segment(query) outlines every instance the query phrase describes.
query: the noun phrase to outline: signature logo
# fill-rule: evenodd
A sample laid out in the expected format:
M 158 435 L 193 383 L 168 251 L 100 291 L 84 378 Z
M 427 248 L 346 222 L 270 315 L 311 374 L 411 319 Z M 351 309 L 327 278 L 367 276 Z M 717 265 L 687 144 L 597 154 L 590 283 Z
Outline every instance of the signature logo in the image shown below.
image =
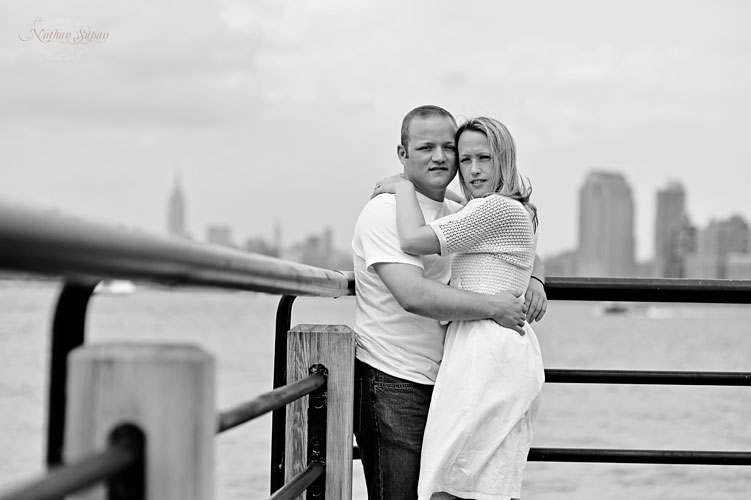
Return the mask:
M 61 59 L 76 58 L 87 51 L 93 46 L 107 41 L 110 36 L 109 32 L 93 29 L 77 20 L 64 18 L 48 20 L 38 16 L 34 21 L 33 25 L 26 33 L 18 33 L 18 39 L 23 42 L 40 43 L 43 51 L 54 58 Z

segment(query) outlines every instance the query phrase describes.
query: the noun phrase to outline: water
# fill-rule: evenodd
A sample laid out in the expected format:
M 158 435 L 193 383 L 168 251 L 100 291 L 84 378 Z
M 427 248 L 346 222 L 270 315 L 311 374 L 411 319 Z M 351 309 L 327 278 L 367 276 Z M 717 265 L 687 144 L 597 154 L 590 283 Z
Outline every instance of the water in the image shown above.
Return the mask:
M 751 388 L 546 384 L 534 446 L 545 447 L 653 448 L 751 451 Z M 664 305 L 636 307 L 624 316 L 599 316 L 596 304 L 551 302 L 545 321 L 535 326 L 548 368 L 751 371 L 751 307 L 716 305 Z M 87 341 L 132 340 L 193 342 L 217 357 L 218 405 L 220 411 L 271 388 L 274 316 L 278 298 L 261 294 L 141 289 L 129 296 L 95 296 L 89 309 Z M 49 327 L 58 284 L 0 282 L 0 492 L 43 473 Z M 751 499 L 751 467 L 539 463 L 531 462 L 525 476 L 524 499 L 623 499 L 636 497 L 650 499 Z M 270 416 L 265 416 L 217 437 L 216 499 L 225 500 L 266 496 L 269 480 Z M 293 310 L 293 323 L 353 324 L 353 297 L 339 299 L 299 298 Z M 354 499 L 366 498 L 359 463 L 355 462 Z

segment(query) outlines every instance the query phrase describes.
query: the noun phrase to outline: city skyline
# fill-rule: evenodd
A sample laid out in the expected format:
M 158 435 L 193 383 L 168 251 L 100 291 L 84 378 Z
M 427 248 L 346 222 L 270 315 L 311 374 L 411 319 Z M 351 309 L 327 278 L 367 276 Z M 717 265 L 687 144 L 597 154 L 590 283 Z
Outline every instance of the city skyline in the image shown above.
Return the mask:
M 630 184 L 621 172 L 596 169 L 588 172 L 578 192 L 579 208 L 578 243 L 576 247 L 545 258 L 552 271 L 549 275 L 601 276 L 606 277 L 726 278 L 751 278 L 751 231 L 745 218 L 736 214 L 725 218 L 712 218 L 705 227 L 693 225 L 686 204 L 686 192 L 681 182 L 673 179 L 655 193 L 657 210 L 653 226 L 655 238 L 653 257 L 641 260 L 636 259 L 633 222 L 635 207 Z M 273 242 L 256 233 L 237 240 L 233 237 L 233 228 L 225 223 L 213 221 L 205 228 L 205 237 L 197 240 L 334 269 L 351 269 L 350 248 L 335 247 L 333 230 L 328 225 L 317 233 L 304 234 L 286 248 L 281 243 L 282 225 L 278 222 L 274 225 Z M 177 175 L 167 202 L 167 233 L 193 239 L 184 229 L 186 222 L 187 199 Z
M 217 221 L 210 222 L 197 238 L 184 229 L 187 222 L 188 196 L 183 192 L 180 176 L 176 176 L 166 204 L 166 224 L 163 232 L 172 236 L 205 243 L 233 248 L 325 268 L 343 270 L 352 270 L 352 259 L 349 249 L 337 248 L 334 244 L 334 233 L 329 225 L 316 232 L 301 235 L 287 246 L 282 245 L 282 224 L 275 224 L 271 241 L 258 234 L 250 234 L 237 237 L 231 225 Z
M 579 191 L 579 240 L 577 246 L 544 259 L 548 276 L 641 277 L 709 279 L 751 279 L 751 225 L 743 216 L 735 214 L 722 218 L 713 218 L 705 225 L 693 224 L 686 204 L 686 192 L 680 181 L 672 180 L 655 192 L 657 211 L 654 222 L 654 253 L 651 259 L 637 260 L 634 253 L 633 213 L 635 209 L 629 183 L 620 172 L 594 170 L 589 172 Z

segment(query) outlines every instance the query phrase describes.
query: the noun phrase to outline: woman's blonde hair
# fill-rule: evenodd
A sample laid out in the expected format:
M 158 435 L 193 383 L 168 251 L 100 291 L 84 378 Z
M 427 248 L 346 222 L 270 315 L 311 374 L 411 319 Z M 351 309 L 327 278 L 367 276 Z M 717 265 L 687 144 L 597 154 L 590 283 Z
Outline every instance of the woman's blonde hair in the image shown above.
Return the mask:
M 458 129 L 455 136 L 455 142 L 458 146 L 461 135 L 466 132 L 473 131 L 483 134 L 487 139 L 491 152 L 494 169 L 490 181 L 494 187 L 493 192 L 515 199 L 522 203 L 529 212 L 532 218 L 534 227 L 537 228 L 537 208 L 530 200 L 532 189 L 528 179 L 524 181 L 516 166 L 516 149 L 514 140 L 506 126 L 497 120 L 486 117 L 469 118 Z M 459 173 L 462 190 L 467 200 L 472 198 L 459 168 Z

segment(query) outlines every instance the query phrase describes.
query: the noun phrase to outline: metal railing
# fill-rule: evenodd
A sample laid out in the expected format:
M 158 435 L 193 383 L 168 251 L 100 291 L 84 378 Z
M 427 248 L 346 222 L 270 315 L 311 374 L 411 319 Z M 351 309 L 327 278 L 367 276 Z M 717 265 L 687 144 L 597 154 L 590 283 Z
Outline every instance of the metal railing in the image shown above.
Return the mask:
M 208 244 L 195 243 L 184 239 L 156 236 L 138 231 L 112 227 L 67 217 L 0 205 L 0 269 L 61 277 L 66 280 L 56 305 L 52 327 L 49 390 L 47 464 L 52 467 L 61 463 L 65 414 L 65 388 L 67 381 L 67 358 L 71 350 L 85 343 L 85 322 L 88 302 L 98 282 L 107 279 L 126 279 L 172 286 L 192 287 L 196 286 L 235 290 L 257 291 L 282 295 L 335 297 L 354 294 L 353 273 L 328 270 Z M 280 387 L 285 381 L 273 385 Z
M 239 405 L 220 414 L 217 424 L 217 432 L 221 433 L 272 411 L 282 409 L 289 403 L 310 394 L 308 408 L 308 449 L 312 449 L 312 443 L 325 438 L 326 430 L 326 393 L 327 369 L 320 365 L 310 367 L 311 376 L 291 384 L 283 386 L 261 395 L 248 402 Z M 312 498 L 325 498 L 325 452 L 321 452 L 315 458 L 311 458 L 306 469 L 297 475 L 272 494 L 271 500 L 292 500 L 310 488 Z
M 113 430 L 109 448 L 76 462 L 58 467 L 42 478 L 5 495 L 0 496 L 0 500 L 56 500 L 104 481 L 110 493 L 109 498 L 120 500 L 139 500 L 144 498 L 144 443 L 145 437 L 138 427 L 131 425 L 122 425 Z M 311 367 L 309 377 L 260 395 L 253 399 L 218 414 L 216 429 L 217 435 L 286 405 L 304 396 L 311 395 L 308 412 L 309 422 L 309 442 L 321 439 L 321 434 L 326 432 L 326 396 L 327 372 L 325 367 L 318 365 Z M 321 494 L 325 485 L 325 452 L 312 460 L 304 471 L 293 478 L 270 498 L 291 500 L 310 488 L 317 488 L 315 497 L 324 498 Z
M 143 469 L 144 453 L 144 436 L 138 427 L 127 425 L 116 428 L 113 432 L 107 449 L 71 464 L 59 467 L 40 479 L 2 496 L 1 500 L 59 500 L 70 494 L 81 490 L 106 480 L 108 489 L 120 492 L 114 497 L 120 499 L 139 499 L 144 497 L 144 473 Z
M 218 431 L 226 430 L 263 412 L 272 410 L 271 491 L 277 496 L 293 487 L 282 487 L 280 479 L 284 478 L 284 418 L 279 406 L 310 381 L 294 389 L 281 389 L 286 382 L 286 333 L 290 328 L 290 313 L 296 296 L 338 297 L 354 294 L 353 273 L 327 270 L 220 247 L 100 225 L 55 215 L 37 213 L 14 207 L 0 206 L 0 269 L 59 276 L 66 280 L 56 306 L 52 327 L 47 461 L 50 468 L 61 464 L 68 352 L 85 342 L 85 318 L 88 301 L 99 280 L 117 278 L 175 286 L 198 286 L 234 290 L 250 290 L 282 295 L 277 314 L 275 348 L 274 391 L 222 414 L 217 424 Z M 751 281 L 733 280 L 633 279 L 597 278 L 550 278 L 545 285 L 549 300 L 718 303 L 751 304 Z M 689 463 L 751 465 L 751 452 L 702 452 L 671 450 L 533 449 L 529 460 L 647 463 Z M 546 375 L 548 383 L 619 383 L 640 384 L 751 385 L 751 374 L 715 372 L 659 372 L 547 369 Z M 300 485 L 320 475 L 320 467 L 314 464 L 301 473 Z M 115 476 L 126 466 L 116 466 Z
M 39 214 L 26 209 L 0 206 L 0 269 L 5 269 L 59 276 L 78 284 L 91 284 L 106 279 L 126 279 L 175 286 L 198 286 L 232 290 L 256 291 L 279 295 L 335 297 L 354 294 L 351 274 L 323 269 L 219 246 L 170 237 L 160 237 L 138 231 L 112 227 L 57 215 Z
M 665 302 L 751 304 L 751 280 L 739 280 L 644 278 L 611 278 L 547 277 L 545 288 L 548 300 L 636 302 Z M 724 465 L 751 465 L 751 452 L 672 450 L 641 450 L 574 448 L 532 448 L 527 459 L 531 461 L 554 461 L 561 462 L 683 464 Z M 723 372 L 545 369 L 545 383 L 610 384 L 708 385 L 719 386 L 751 386 L 751 372 Z M 277 307 L 274 385 L 283 383 L 285 371 L 283 353 L 286 348 L 284 332 L 289 329 L 291 311 L 295 296 L 283 296 Z M 272 487 L 281 483 L 284 476 L 283 449 L 285 432 L 283 416 L 276 412 L 272 421 L 271 481 Z M 353 451 L 354 458 L 359 458 L 359 451 L 356 446 Z
M 286 404 L 325 386 L 326 382 L 326 376 L 317 370 L 309 377 L 263 394 L 248 402 L 240 404 L 220 414 L 217 423 L 217 432 L 221 433 L 233 428 L 274 410 L 283 408 Z
M 576 277 L 551 277 L 546 280 L 545 290 L 549 300 L 589 301 L 640 302 L 710 303 L 741 304 L 751 304 L 751 280 L 648 278 L 608 278 Z
M 354 293 L 351 273 L 323 269 L 261 255 L 169 237 L 160 237 L 136 231 L 83 221 L 74 218 L 0 205 L 0 269 L 63 278 L 64 282 L 56 304 L 52 326 L 48 413 L 47 464 L 51 471 L 47 476 L 3 497 L 2 500 L 26 500 L 57 499 L 98 482 L 106 481 L 110 488 L 118 488 L 116 480 L 124 475 L 132 480 L 132 470 L 143 462 L 143 445 L 134 448 L 132 441 L 116 442 L 101 452 L 72 464 L 63 464 L 62 458 L 69 352 L 85 343 L 85 320 L 89 300 L 99 282 L 106 279 L 125 279 L 177 287 L 204 287 L 306 296 L 337 297 Z M 319 394 L 317 414 L 324 424 L 316 424 L 318 434 L 326 431 L 325 367 L 315 366 L 310 378 L 285 386 L 279 384 L 271 391 L 220 414 L 216 424 L 217 433 L 221 433 L 269 412 L 282 408 L 288 403 L 307 395 Z M 324 461 L 312 460 L 306 469 L 273 495 L 274 499 L 294 498 L 308 488 L 323 488 Z M 116 498 L 142 498 L 143 490 L 130 487 L 127 495 Z
M 549 300 L 601 301 L 751 304 L 751 281 L 745 280 L 602 278 L 547 278 L 546 291 Z M 672 450 L 622 450 L 579 448 L 533 448 L 528 456 L 530 461 L 586 462 L 718 465 L 751 465 L 751 452 Z M 629 384 L 744 386 L 751 386 L 751 372 L 646 371 L 628 370 L 564 370 L 546 369 L 546 383 Z

